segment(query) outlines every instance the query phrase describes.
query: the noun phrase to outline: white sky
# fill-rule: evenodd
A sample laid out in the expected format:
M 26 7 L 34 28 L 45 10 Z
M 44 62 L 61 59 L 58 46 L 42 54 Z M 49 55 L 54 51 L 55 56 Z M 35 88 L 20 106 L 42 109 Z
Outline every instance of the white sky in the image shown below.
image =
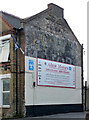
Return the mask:
M 85 72 L 84 70 L 85 76 L 85 81 L 87 78 L 86 70 L 86 66 L 87 60 L 86 62 L 87 50 L 87 4 L 88 0 L 0 0 L 0 10 L 7 12 L 20 17 L 22 18 L 29 17 L 36 14 L 37 13 L 38 13 L 47 8 L 47 4 L 52 3 L 56 4 L 61 7 L 64 8 L 64 16 L 67 21 L 69 25 L 73 31 L 75 35 L 78 39 L 81 44 L 83 43 L 84 45 L 84 49 L 85 53 L 84 58 L 84 66 Z

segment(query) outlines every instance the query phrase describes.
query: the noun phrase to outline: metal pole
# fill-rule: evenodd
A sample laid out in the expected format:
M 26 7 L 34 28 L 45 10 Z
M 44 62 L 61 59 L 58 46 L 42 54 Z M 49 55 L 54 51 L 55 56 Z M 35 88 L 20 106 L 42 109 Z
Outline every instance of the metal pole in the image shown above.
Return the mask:
M 18 113 L 18 52 L 16 48 L 16 116 Z M 16 42 L 17 40 L 17 32 L 18 32 L 16 28 Z
M 82 111 L 84 111 L 84 107 L 83 106 L 84 102 L 83 98 L 84 92 L 83 94 L 84 90 L 83 92 L 84 85 L 84 81 L 82 80 L 84 80 L 83 73 L 83 43 L 81 46 L 81 73 L 82 85 Z
M 19 91 L 20 95 L 19 93 L 19 99 L 18 104 L 19 102 L 18 109 L 18 114 L 21 115 L 22 113 L 22 97 L 23 99 L 22 94 L 22 90 L 21 92 L 22 89 L 21 78 L 19 80 Z M 22 29 L 18 30 L 19 42 L 20 45 L 21 43 L 21 30 Z M 19 69 L 20 75 L 19 73 L 20 77 L 21 77 L 22 72 L 21 74 L 21 64 L 19 65 Z M 18 61 L 20 59 L 21 55 L 21 53 L 19 57 L 18 55 Z
M 85 81 L 85 112 L 86 110 L 86 101 L 87 103 L 86 99 L 87 100 L 86 96 L 87 98 L 87 81 Z

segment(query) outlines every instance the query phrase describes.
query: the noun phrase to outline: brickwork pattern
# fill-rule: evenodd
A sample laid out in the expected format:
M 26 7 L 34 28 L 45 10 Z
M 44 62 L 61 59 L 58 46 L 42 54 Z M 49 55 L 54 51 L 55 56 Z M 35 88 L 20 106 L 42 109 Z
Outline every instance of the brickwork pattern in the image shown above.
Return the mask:
M 18 115 L 25 116 L 25 104 L 24 89 L 24 85 L 25 81 L 24 83 L 25 77 L 24 78 L 25 72 L 25 55 L 22 54 L 19 48 L 18 48 L 17 52 L 18 56 L 18 64 L 17 62 L 18 71 L 16 72 L 16 58 L 15 43 L 13 39 L 12 38 L 11 36 L 10 41 L 10 62 L 2 64 L 0 64 L 0 74 L 6 74 L 11 73 L 10 86 L 10 108 L 1 108 L 0 111 L 0 115 L 5 118 L 12 117 L 16 115 L 17 114 L 16 110 L 18 110 Z M 24 52 L 25 48 L 23 47 L 25 47 L 24 40 L 25 40 L 24 38 L 24 34 L 23 32 L 19 32 L 17 36 L 17 41 L 20 46 L 23 50 Z M 16 99 L 16 75 L 17 73 L 18 78 L 17 83 L 18 95 Z M 16 40 L 16 34 L 14 31 L 13 35 Z M 5 72 L 4 65 L 7 65 L 7 69 Z M 16 103 L 18 100 L 18 105 L 16 109 Z
M 24 71 L 24 63 L 23 65 L 24 61 L 24 56 L 21 52 L 19 48 L 17 51 L 18 60 L 17 65 L 18 69 L 17 73 L 16 72 L 16 57 L 15 44 L 11 38 L 11 51 L 10 49 L 11 53 L 10 55 L 11 59 L 11 81 L 12 79 L 11 84 L 11 101 L 10 99 L 11 103 L 11 111 L 13 112 L 12 114 L 13 116 L 16 115 L 16 103 L 18 100 L 17 106 L 18 114 L 20 114 L 24 116 L 25 110 L 25 108 L 24 103 L 25 105 L 24 98 L 23 94 L 24 95 L 23 93 L 24 91 L 23 85 L 24 81 L 24 74 L 25 76 Z M 25 34 L 21 33 L 21 36 L 19 32 L 17 39 L 17 41 L 22 49 L 23 49 L 24 45 L 23 47 L 24 38 L 23 40 L 24 36 L 24 35 Z M 17 74 L 18 74 L 17 87 L 17 91 L 18 89 L 17 94 L 18 92 L 17 97 L 17 101 L 16 98 L 16 74 Z M 14 37 L 16 37 L 15 35 Z

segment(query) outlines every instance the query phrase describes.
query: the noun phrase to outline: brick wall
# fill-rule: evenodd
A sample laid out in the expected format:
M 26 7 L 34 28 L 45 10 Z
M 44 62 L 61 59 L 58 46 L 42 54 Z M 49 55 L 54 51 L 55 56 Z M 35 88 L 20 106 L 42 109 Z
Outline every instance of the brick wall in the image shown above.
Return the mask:
M 16 110 L 19 112 L 17 114 L 20 115 L 25 115 L 25 111 L 24 100 L 24 73 L 25 69 L 24 62 L 24 56 L 21 52 L 19 48 L 17 50 L 17 54 L 18 58 L 17 67 L 18 71 L 16 72 L 16 58 L 15 43 L 14 44 L 13 39 L 11 39 L 10 42 L 10 47 L 11 45 L 10 51 L 11 55 L 10 53 L 11 63 L 11 88 L 10 86 L 11 90 L 11 101 L 10 99 L 11 105 L 11 109 L 13 113 L 12 112 L 13 117 L 15 114 L 16 116 Z M 17 39 L 17 41 L 22 49 L 24 50 L 25 49 L 24 46 L 25 48 L 24 43 L 24 33 L 22 32 L 18 32 Z M 17 73 L 17 88 L 16 87 L 16 75 Z M 13 36 L 16 38 L 16 35 Z M 16 90 L 17 90 L 17 94 L 16 95 Z M 16 108 L 16 104 L 17 104 L 17 108 Z M 18 103 L 16 103 L 17 101 Z
M 17 55 L 16 55 L 15 47 L 15 43 L 12 37 L 10 39 L 10 61 L 6 63 L 0 64 L 0 74 L 6 74 L 11 73 L 10 86 L 10 108 L 1 108 L 0 113 L 2 117 L 7 117 L 5 118 L 16 116 L 18 114 L 20 116 L 25 116 L 25 105 L 24 90 L 25 89 L 24 86 L 25 81 L 24 83 L 25 77 L 24 78 L 25 74 L 25 54 L 23 55 L 18 47 L 17 51 Z M 17 41 L 20 46 L 23 50 L 24 52 L 25 50 L 25 43 L 24 45 L 25 41 L 24 43 L 25 38 L 24 40 L 24 35 L 23 31 L 19 32 L 18 31 L 17 37 Z M 18 60 L 17 65 L 18 71 L 16 72 L 16 56 L 19 56 L 18 57 L 17 62 Z M 14 31 L 12 34 L 16 40 L 16 34 Z M 4 68 L 4 65 L 7 65 L 7 69 L 5 72 Z M 16 84 L 16 75 L 17 73 L 17 79 L 18 77 L 17 82 L 17 87 Z M 16 91 L 17 89 L 17 93 Z M 17 102 L 18 100 L 18 104 Z M 17 103 L 17 107 L 16 105 Z

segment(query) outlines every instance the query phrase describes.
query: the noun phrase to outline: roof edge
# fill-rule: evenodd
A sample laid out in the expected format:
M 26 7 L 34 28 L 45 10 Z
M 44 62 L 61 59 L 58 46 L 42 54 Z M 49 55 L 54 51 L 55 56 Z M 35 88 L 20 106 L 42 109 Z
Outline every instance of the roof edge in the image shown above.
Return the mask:
M 63 8 L 53 3 L 49 3 L 48 6 L 48 8 L 50 8 L 54 7 L 59 8 L 63 10 L 65 10 Z
M 1 15 L 0 13 L 0 18 L 2 19 L 4 23 L 6 23 L 9 28 L 12 29 L 13 29 L 13 28 L 9 22 L 2 16 L 3 11 L 0 11 Z
M 20 19 L 18 20 L 23 19 L 19 17 L 9 13 L 2 11 L 0 11 L 1 12 L 4 14 L 8 15 L 15 18 Z
M 63 13 L 63 11 L 64 9 L 57 5 L 53 3 L 49 3 L 51 4 L 48 4 L 48 8 L 30 17 L 27 17 L 21 20 L 21 22 L 24 22 L 25 23 L 34 19 L 37 17 L 38 17 L 44 13 L 45 13 L 53 9 L 53 8 L 57 8 L 62 10 L 62 15 Z M 62 17 L 64 17 L 63 14 Z

